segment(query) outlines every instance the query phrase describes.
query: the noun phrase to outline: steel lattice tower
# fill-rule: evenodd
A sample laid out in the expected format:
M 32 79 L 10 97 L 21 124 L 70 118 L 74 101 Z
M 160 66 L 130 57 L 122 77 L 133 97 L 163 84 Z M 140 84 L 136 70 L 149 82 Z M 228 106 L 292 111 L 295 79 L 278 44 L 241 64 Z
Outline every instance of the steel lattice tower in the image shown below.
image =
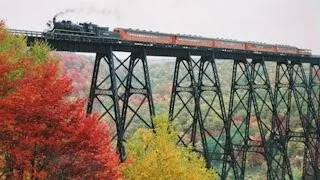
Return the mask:
M 153 123 L 152 121 L 155 114 L 154 108 L 147 62 L 146 54 L 144 49 L 135 49 L 126 59 L 121 59 L 114 54 L 110 46 L 106 54 L 97 54 L 94 67 L 88 105 L 87 108 L 88 113 L 91 113 L 94 106 L 102 107 L 103 112 L 100 118 L 106 117 L 107 116 L 113 120 L 115 129 L 113 140 L 115 138 L 120 157 L 122 161 L 125 159 L 125 149 L 123 144 L 126 138 L 126 133 L 132 122 L 140 123 L 142 127 L 145 126 L 149 128 L 153 128 Z M 149 113 L 147 116 L 141 111 L 142 107 L 145 103 L 149 104 L 147 108 Z M 104 67 L 109 70 L 99 74 L 99 70 L 102 68 L 101 61 L 104 61 L 107 67 Z M 136 95 L 139 102 L 134 104 L 130 104 L 132 96 Z M 137 77 L 137 71 L 143 71 L 143 77 Z M 112 99 L 109 102 L 107 98 Z M 124 77 L 123 74 L 127 74 Z
M 179 135 L 178 145 L 179 144 L 186 146 L 191 145 L 195 151 L 201 153 L 205 158 L 207 163 L 207 167 L 219 167 L 218 173 L 222 179 L 225 179 L 227 175 L 227 169 L 233 169 L 230 164 L 232 158 L 234 158 L 232 148 L 230 145 L 229 126 L 227 125 L 225 108 L 224 104 L 215 62 L 214 54 L 203 56 L 198 60 L 193 59 L 188 53 L 184 56 L 176 58 L 172 93 L 169 112 L 169 119 L 175 124 L 176 121 L 184 121 L 186 125 L 184 129 L 178 131 L 184 132 Z M 219 127 L 209 121 L 212 120 L 212 116 L 216 117 L 220 123 Z M 215 102 L 219 106 L 212 106 Z
M 286 110 L 282 115 L 281 120 L 281 124 L 284 124 L 285 128 L 281 134 L 286 137 L 287 144 L 301 143 L 304 147 L 303 170 L 303 179 L 309 179 L 310 177 L 318 179 L 320 177 L 317 173 L 318 168 L 316 164 L 314 151 L 318 143 L 313 143 L 316 136 L 315 131 L 313 131 L 311 123 L 314 118 L 312 114 L 314 114 L 314 110 L 313 106 L 311 102 L 311 97 L 310 90 L 304 69 L 302 65 L 301 61 L 297 60 L 291 61 L 288 59 L 282 62 L 277 62 L 276 73 L 275 99 L 276 103 L 276 108 L 284 105 Z M 292 116 L 294 113 L 298 113 L 300 119 L 293 119 Z M 298 124 L 302 128 L 300 131 L 292 128 Z M 287 164 L 288 170 L 291 164 Z
M 248 168 L 247 155 L 250 153 L 252 157 L 261 158 L 265 160 L 267 166 L 265 170 L 267 179 L 280 179 L 287 170 L 283 170 L 282 164 L 286 161 L 286 154 L 282 151 L 284 146 L 280 143 L 275 146 L 276 139 L 275 132 L 274 123 L 277 119 L 277 113 L 274 107 L 273 98 L 267 70 L 263 59 L 254 59 L 249 63 L 246 57 L 242 57 L 234 60 L 230 98 L 229 111 L 228 119 L 231 123 L 231 141 L 236 157 L 235 163 L 238 173 L 236 179 L 246 179 L 246 169 Z M 258 129 L 259 135 L 254 130 L 254 129 Z M 241 112 L 241 110 L 245 110 L 245 112 Z M 266 116 L 268 113 L 270 116 Z

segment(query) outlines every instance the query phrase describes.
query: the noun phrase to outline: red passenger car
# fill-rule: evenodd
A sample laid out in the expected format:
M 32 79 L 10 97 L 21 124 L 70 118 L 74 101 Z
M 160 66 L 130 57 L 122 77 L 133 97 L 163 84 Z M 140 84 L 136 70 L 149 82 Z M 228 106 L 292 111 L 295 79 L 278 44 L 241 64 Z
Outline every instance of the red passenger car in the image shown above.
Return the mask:
M 236 41 L 226 40 L 220 39 L 222 40 L 218 39 L 214 39 L 213 42 L 213 47 L 222 48 L 230 49 L 245 50 L 245 44 L 244 42 Z
M 130 41 L 143 42 L 157 43 L 166 44 L 172 44 L 173 42 L 173 38 L 175 38 L 171 35 L 162 33 L 152 32 L 138 30 L 126 29 L 120 28 L 116 28 L 114 31 L 119 33 L 121 39 Z
M 297 52 L 298 50 L 298 54 L 305 55 L 312 55 L 312 51 L 308 49 L 298 49 Z
M 298 52 L 297 53 L 298 49 L 296 47 L 284 45 L 277 45 L 276 48 L 277 48 L 277 52 L 281 53 L 290 54 L 297 54 Z
M 175 37 L 175 43 L 179 45 L 197 46 L 204 47 L 213 47 L 213 41 L 212 39 L 199 37 L 193 36 L 177 35 Z
M 267 44 L 259 43 L 249 42 L 247 43 L 246 44 L 246 49 L 249 50 L 253 51 L 268 52 L 277 52 L 277 49 L 275 45 Z

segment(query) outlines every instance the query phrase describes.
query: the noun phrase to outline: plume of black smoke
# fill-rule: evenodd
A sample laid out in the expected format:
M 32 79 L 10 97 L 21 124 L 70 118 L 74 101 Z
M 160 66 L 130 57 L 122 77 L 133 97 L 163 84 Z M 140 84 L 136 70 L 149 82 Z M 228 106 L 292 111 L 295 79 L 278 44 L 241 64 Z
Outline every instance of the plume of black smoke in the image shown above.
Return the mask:
M 58 13 L 54 15 L 54 19 L 55 19 L 60 16 L 64 16 L 63 15 L 76 13 L 76 14 L 80 13 L 85 13 L 86 15 L 97 14 L 105 15 L 109 16 L 113 16 L 117 19 L 115 20 L 120 20 L 120 12 L 117 8 L 111 9 L 98 9 L 93 6 L 88 7 L 90 8 L 84 9 L 82 8 L 66 9 L 65 10 Z
M 56 18 L 60 16 L 62 16 L 66 14 L 75 13 L 84 11 L 81 9 L 65 9 L 65 10 L 58 13 L 54 15 L 54 18 Z

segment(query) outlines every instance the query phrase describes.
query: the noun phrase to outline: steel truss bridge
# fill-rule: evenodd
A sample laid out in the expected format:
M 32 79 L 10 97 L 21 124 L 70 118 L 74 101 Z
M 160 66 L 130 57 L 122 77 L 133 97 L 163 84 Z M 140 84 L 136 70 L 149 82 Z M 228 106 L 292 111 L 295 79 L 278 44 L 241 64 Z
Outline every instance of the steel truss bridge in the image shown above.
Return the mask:
M 147 43 L 141 43 L 112 39 L 65 34 L 55 34 L 51 36 L 45 36 L 42 32 L 11 30 L 12 33 L 27 36 L 28 45 L 38 40 L 47 41 L 52 47 L 58 51 L 87 52 L 96 53 L 92 81 L 87 109 L 88 113 L 92 113 L 94 108 L 98 106 L 104 110 L 103 115 L 113 120 L 116 142 L 121 160 L 125 159 L 124 143 L 127 138 L 126 134 L 134 122 L 152 128 L 155 113 L 147 61 L 147 56 L 165 56 L 176 57 L 169 113 L 169 118 L 173 123 L 186 123 L 185 119 L 192 119 L 179 135 L 179 144 L 190 146 L 197 152 L 201 153 L 205 159 L 208 168 L 215 167 L 222 179 L 246 179 L 251 177 L 246 173 L 256 169 L 249 164 L 255 162 L 259 157 L 263 159 L 265 167 L 265 178 L 270 179 L 294 179 L 288 149 L 288 144 L 297 143 L 303 146 L 301 163 L 303 179 L 320 179 L 319 163 L 320 135 L 320 56 L 287 55 L 270 53 L 261 53 L 245 51 Z M 216 63 L 216 59 L 223 60 L 228 59 L 233 61 L 232 72 L 222 72 L 232 74 L 230 100 L 223 99 Z M 271 84 L 266 65 L 267 61 L 274 62 L 276 70 L 275 84 Z M 124 58 L 117 56 L 115 52 L 129 52 L 128 57 Z M 219 124 L 212 123 L 212 117 L 221 121 Z M 253 118 L 256 122 L 255 128 L 250 122 Z M 258 134 L 253 134 L 252 128 L 258 129 Z M 300 130 L 293 129 L 293 125 L 299 126 Z M 142 72 L 143 76 L 138 77 L 138 72 Z M 304 68 L 302 64 L 307 64 L 309 68 Z M 200 56 L 197 61 L 193 56 Z M 249 159 L 249 155 L 256 158 Z M 282 108 L 281 112 L 277 111 Z

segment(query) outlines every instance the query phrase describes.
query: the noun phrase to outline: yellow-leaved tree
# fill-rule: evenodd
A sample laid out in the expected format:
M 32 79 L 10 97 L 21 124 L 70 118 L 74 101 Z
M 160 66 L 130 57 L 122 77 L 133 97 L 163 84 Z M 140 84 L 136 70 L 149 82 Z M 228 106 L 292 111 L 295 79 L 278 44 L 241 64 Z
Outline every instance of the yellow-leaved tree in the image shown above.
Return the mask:
M 137 180 L 141 179 L 162 180 L 176 180 L 180 179 L 189 180 L 211 180 L 218 179 L 218 177 L 214 170 L 206 169 L 204 160 L 188 148 L 177 146 L 176 144 L 178 136 L 174 131 L 167 118 L 159 117 L 154 120 L 155 125 L 155 129 L 138 129 L 131 139 L 130 138 L 127 144 L 128 154 L 128 158 L 124 165 L 122 171 L 125 179 L 132 179 Z

